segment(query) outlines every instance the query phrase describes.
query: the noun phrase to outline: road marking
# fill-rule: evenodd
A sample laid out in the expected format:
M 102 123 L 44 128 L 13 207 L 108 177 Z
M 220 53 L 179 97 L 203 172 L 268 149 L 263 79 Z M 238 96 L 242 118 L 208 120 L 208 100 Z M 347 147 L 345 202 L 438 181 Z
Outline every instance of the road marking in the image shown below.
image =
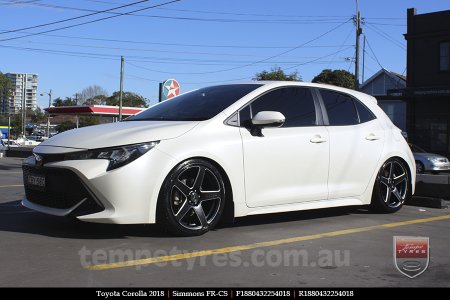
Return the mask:
M 213 249 L 173 255 L 156 257 L 112 263 L 87 266 L 86 269 L 91 270 L 106 270 L 134 266 L 146 265 L 179 260 L 185 260 L 191 258 L 241 251 L 250 250 L 258 248 L 269 247 L 295 243 L 305 241 L 357 233 L 372 231 L 380 229 L 384 229 L 410 225 L 430 222 L 450 219 L 450 214 L 441 216 L 419 219 L 410 220 L 401 222 L 390 223 L 365 227 L 342 230 L 303 236 L 264 242 L 260 242 L 244 245 Z
M 18 172 L 19 171 L 12 171 L 10 172 L 0 172 L 0 174 L 3 174 L 1 175 L 6 174 L 19 174 L 24 173 L 22 171 Z
M 2 185 L 4 186 L 0 186 L 0 188 L 4 188 L 15 187 L 22 187 L 25 185 Z

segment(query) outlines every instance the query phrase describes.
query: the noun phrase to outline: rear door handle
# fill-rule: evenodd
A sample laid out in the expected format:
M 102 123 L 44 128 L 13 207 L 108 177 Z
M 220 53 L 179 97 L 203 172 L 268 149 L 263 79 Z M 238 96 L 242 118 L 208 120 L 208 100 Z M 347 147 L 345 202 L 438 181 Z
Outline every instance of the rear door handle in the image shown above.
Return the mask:
M 322 137 L 319 135 L 314 135 L 310 140 L 311 143 L 322 143 L 327 142 L 327 139 Z
M 379 138 L 381 137 L 373 133 L 370 133 L 367 137 L 366 135 L 366 140 L 373 141 L 381 139 Z

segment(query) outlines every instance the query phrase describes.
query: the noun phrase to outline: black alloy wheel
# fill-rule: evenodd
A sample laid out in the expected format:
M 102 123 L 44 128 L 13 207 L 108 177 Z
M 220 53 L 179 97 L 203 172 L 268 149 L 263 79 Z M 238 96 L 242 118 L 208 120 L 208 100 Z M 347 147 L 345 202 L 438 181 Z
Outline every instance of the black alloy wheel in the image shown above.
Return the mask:
M 223 178 L 221 174 L 214 165 L 205 160 L 197 159 L 190 159 L 177 166 L 167 177 L 160 195 L 160 203 L 159 210 L 160 218 L 169 231 L 177 235 L 186 236 L 191 236 L 200 235 L 212 229 L 218 222 L 223 212 L 226 196 L 225 186 Z
M 372 197 L 371 208 L 377 212 L 390 213 L 398 211 L 411 196 L 411 184 L 408 169 L 404 162 L 397 158 L 391 158 L 382 165 L 377 176 L 375 183 Z

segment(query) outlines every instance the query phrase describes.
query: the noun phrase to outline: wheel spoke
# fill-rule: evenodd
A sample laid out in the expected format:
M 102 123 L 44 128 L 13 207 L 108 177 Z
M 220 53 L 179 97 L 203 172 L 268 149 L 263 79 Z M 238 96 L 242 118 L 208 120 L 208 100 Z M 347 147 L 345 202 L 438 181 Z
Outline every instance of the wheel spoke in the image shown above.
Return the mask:
M 215 191 L 211 192 L 201 192 L 201 196 L 200 200 L 202 201 L 206 201 L 216 199 L 221 199 L 221 195 L 220 191 Z
M 389 187 L 389 183 L 388 178 L 384 177 L 385 176 L 380 176 L 379 181 L 379 182 L 383 184 L 387 187 Z
M 385 201 L 388 205 L 390 203 L 390 199 L 391 199 L 392 192 L 390 188 L 387 188 L 386 191 Z
M 187 199 L 183 204 L 181 208 L 179 210 L 175 215 L 175 219 L 176 218 L 179 223 L 189 211 L 191 208 L 190 204 L 189 206 Z
M 394 186 L 396 186 L 402 183 L 402 182 L 407 180 L 407 175 L 408 174 L 404 173 L 403 174 L 394 178 L 393 177 L 393 182 Z
M 182 182 L 178 180 L 176 180 L 174 186 L 182 193 L 183 193 L 185 197 L 189 197 L 188 196 L 190 192 L 190 188 L 187 186 Z
M 402 202 L 403 200 L 403 198 L 400 193 L 397 189 L 394 189 L 392 192 L 393 195 L 397 198 L 399 202 Z
M 200 165 L 198 173 L 193 186 L 193 189 L 200 190 L 200 189 L 202 185 L 205 174 L 205 167 L 201 166 Z
M 193 208 L 200 222 L 202 227 L 207 227 L 208 223 L 207 222 L 206 216 L 204 212 L 203 208 L 201 204 L 198 205 L 194 207 Z
M 390 163 L 389 176 L 388 178 L 392 179 L 394 175 L 393 172 L 394 174 L 394 165 L 391 161 Z

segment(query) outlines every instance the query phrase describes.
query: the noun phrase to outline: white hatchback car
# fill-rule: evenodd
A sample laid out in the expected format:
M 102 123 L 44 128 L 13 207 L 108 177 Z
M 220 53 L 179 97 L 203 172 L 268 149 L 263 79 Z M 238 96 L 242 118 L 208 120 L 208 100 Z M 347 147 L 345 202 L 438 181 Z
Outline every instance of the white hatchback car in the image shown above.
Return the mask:
M 192 91 L 161 103 L 121 122 L 82 128 L 61 133 L 34 148 L 34 155 L 23 163 L 24 182 L 26 194 L 23 205 L 34 210 L 60 216 L 75 216 L 84 221 L 121 224 L 140 223 L 160 223 L 176 235 L 200 235 L 213 228 L 220 219 L 259 214 L 354 205 L 368 205 L 378 212 L 395 212 L 413 195 L 416 173 L 414 159 L 409 147 L 401 133 L 378 106 L 374 98 L 365 94 L 334 86 L 297 82 L 254 82 L 207 87 Z

